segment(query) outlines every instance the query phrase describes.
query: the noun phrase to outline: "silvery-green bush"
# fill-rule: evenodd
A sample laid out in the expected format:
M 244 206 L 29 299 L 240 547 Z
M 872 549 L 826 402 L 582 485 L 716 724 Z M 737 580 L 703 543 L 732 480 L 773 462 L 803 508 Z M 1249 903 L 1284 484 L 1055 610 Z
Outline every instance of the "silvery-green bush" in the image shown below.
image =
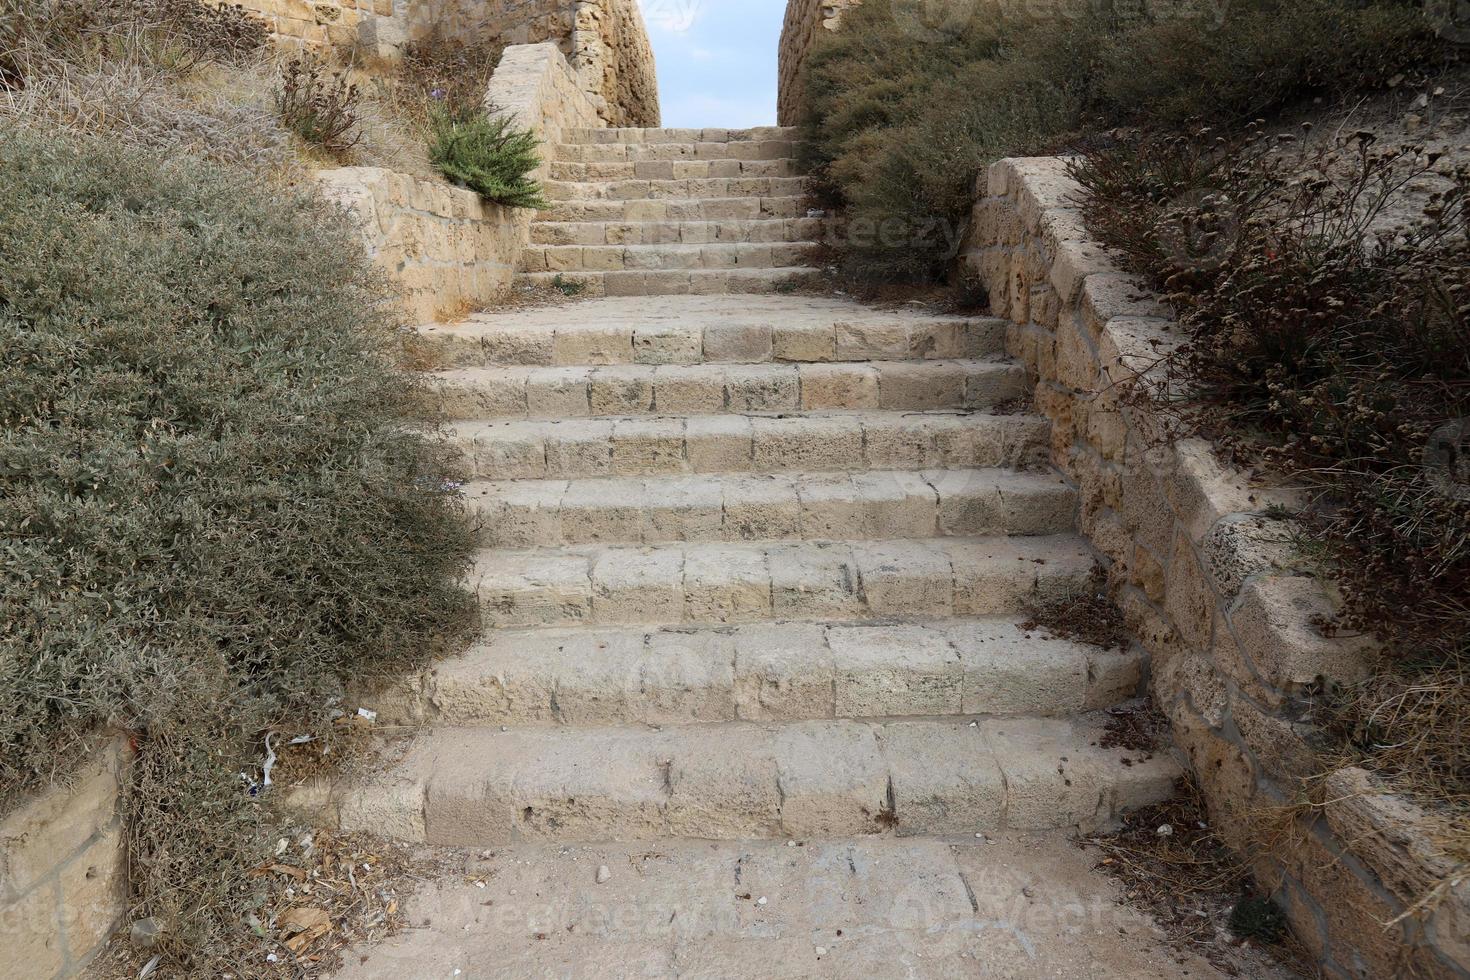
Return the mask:
M 347 678 L 384 674 L 411 662 L 468 620 L 470 601 L 455 584 L 471 546 L 419 380 L 395 366 L 401 334 L 346 216 L 312 197 L 184 156 L 164 159 L 99 143 L 58 140 L 20 127 L 0 134 L 0 459 L 0 798 L 10 800 L 64 768 L 89 733 L 107 727 L 131 732 L 139 751 L 129 792 L 131 877 L 137 915 L 156 915 L 165 925 L 166 949 L 204 963 L 240 920 L 245 871 L 257 861 L 271 815 L 269 798 L 250 794 L 241 773 L 258 775 L 262 733 L 275 725 L 302 731 L 328 717 Z

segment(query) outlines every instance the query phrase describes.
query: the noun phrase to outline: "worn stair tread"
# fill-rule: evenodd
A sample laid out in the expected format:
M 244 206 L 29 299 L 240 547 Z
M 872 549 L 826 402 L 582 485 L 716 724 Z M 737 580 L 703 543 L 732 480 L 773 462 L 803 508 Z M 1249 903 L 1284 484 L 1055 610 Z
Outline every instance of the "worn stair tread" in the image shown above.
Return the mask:
M 1062 716 L 1104 708 L 1138 693 L 1144 655 L 1137 649 L 1106 650 L 1025 628 L 1013 618 L 962 618 L 837 624 L 788 621 L 721 627 L 584 627 L 490 632 L 468 651 L 439 663 L 425 673 L 366 698 L 386 724 L 545 725 L 691 724 L 741 720 L 803 720 L 960 715 Z
M 782 241 L 778 242 L 581 245 L 530 245 L 522 249 L 518 267 L 521 272 L 560 272 L 577 275 L 583 272 L 693 270 L 712 271 L 806 267 L 820 247 L 815 241 Z
M 530 284 L 542 287 L 564 287 L 567 282 L 575 283 L 579 293 L 588 297 L 753 294 L 766 294 L 780 292 L 818 274 L 817 268 L 799 265 L 776 268 L 710 268 L 642 270 L 543 272 L 517 272 L 512 285 Z
M 607 221 L 620 222 L 756 220 L 763 219 L 795 219 L 808 217 L 811 210 L 804 195 L 776 195 L 756 196 L 747 194 L 730 197 L 611 199 L 553 201 L 551 207 L 538 213 L 541 220 L 557 222 Z
M 757 198 L 802 197 L 807 191 L 810 183 L 808 177 L 718 177 L 671 179 L 625 179 L 570 181 L 548 179 L 541 182 L 543 192 L 549 201 L 638 200 L 659 200 L 663 199 L 702 200 L 751 197 Z
M 911 616 L 977 616 L 1017 614 L 1044 598 L 1084 591 L 1095 562 L 1088 544 L 1072 534 L 1039 536 L 994 536 L 888 540 L 693 542 L 647 546 L 591 545 L 532 550 L 486 549 L 476 553 L 469 581 L 478 597 L 486 628 L 613 624 L 696 625 L 756 622 L 774 618 L 842 621 Z
M 536 221 L 531 224 L 531 240 L 534 245 L 587 245 L 702 244 L 730 242 L 777 242 L 818 240 L 823 233 L 823 218 L 798 217 L 794 218 L 759 218 L 747 219 L 619 222 L 609 221 Z
M 551 420 L 643 414 L 722 414 L 745 411 L 770 411 L 984 409 L 1023 398 L 1030 389 L 1025 367 L 1017 362 L 974 358 L 886 361 L 712 363 L 664 365 L 545 366 L 521 365 L 451 369 L 434 375 L 435 389 L 447 417 L 464 420 L 510 418 Z
M 980 467 L 1030 468 L 1044 464 L 1050 425 L 1044 417 L 952 411 L 906 412 L 834 411 L 775 414 L 733 413 L 719 415 L 606 417 L 558 421 L 496 420 L 457 423 L 450 432 L 463 469 L 470 478 L 496 480 L 706 473 L 848 472 L 875 470 L 964 469 Z
M 724 474 L 471 482 L 462 490 L 479 543 L 490 548 L 531 548 L 600 543 L 658 544 L 684 541 L 807 540 L 915 538 L 1001 534 L 1028 535 L 1059 533 L 1073 528 L 1076 492 L 1052 473 L 986 469 L 742 475 Z
M 437 728 L 415 738 L 400 761 L 377 777 L 338 788 L 317 805 L 345 831 L 369 831 L 437 845 L 492 846 L 522 841 L 713 840 L 876 835 L 947 835 L 1008 830 L 1029 831 L 1105 825 L 1125 809 L 1169 797 L 1180 768 L 1169 755 L 1100 746 L 1104 730 L 1098 717 L 967 719 L 963 716 L 875 722 L 844 720 L 769 723 L 731 722 L 698 725 L 519 729 Z
M 632 127 L 572 128 L 562 131 L 562 142 L 570 144 L 637 144 L 666 142 L 687 143 L 715 143 L 778 140 L 790 141 L 796 139 L 800 131 L 798 127 L 763 126 L 744 128 L 708 128 Z
M 721 178 L 727 179 L 801 176 L 797 161 L 787 156 L 763 159 L 741 159 L 737 157 L 710 158 L 707 150 L 702 157 L 699 150 L 692 146 L 689 153 L 667 153 L 664 159 L 623 159 L 580 160 L 568 158 L 552 159 L 550 176 L 553 180 L 576 183 L 593 181 L 666 179 L 679 180 Z
M 547 366 L 787 362 L 806 363 L 849 361 L 977 358 L 995 355 L 1004 349 L 1007 321 L 987 316 L 947 315 L 916 311 L 871 309 L 849 301 L 813 296 L 743 296 L 735 309 L 720 296 L 682 295 L 655 298 L 607 297 L 580 300 L 560 306 L 475 315 L 456 323 L 423 325 L 419 331 L 420 342 L 446 367 L 529 365 Z
M 1196 955 L 1182 953 L 1146 913 L 1125 903 L 1115 878 L 1094 871 L 1104 855 L 1058 831 L 941 839 L 921 837 L 708 842 L 696 840 L 589 844 L 524 843 L 446 856 L 457 872 L 423 883 L 403 907 L 413 925 L 385 943 L 347 947 L 337 980 L 404 980 L 408 978 L 500 978 L 782 978 L 786 980 L 1049 978 L 1072 980 L 1223 980 L 1227 975 Z

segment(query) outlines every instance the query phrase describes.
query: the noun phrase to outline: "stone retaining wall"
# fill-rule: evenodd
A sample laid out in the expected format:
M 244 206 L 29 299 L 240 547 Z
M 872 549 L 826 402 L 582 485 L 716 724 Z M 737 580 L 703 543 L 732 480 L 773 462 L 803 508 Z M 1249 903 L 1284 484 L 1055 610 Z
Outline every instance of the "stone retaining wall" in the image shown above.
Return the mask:
M 1035 375 L 1037 408 L 1053 422 L 1052 459 L 1081 493 L 1080 527 L 1109 565 L 1110 581 L 1132 629 L 1152 655 L 1152 691 L 1171 721 L 1175 741 L 1192 765 L 1217 826 L 1231 846 L 1252 857 L 1255 873 L 1287 910 L 1296 931 L 1331 977 L 1470 977 L 1470 879 L 1451 889 L 1431 914 L 1394 921 L 1454 868 L 1435 848 L 1432 818 L 1411 804 L 1384 792 L 1360 769 L 1336 771 L 1310 798 L 1320 802 L 1283 823 L 1281 815 L 1308 798 L 1303 778 L 1319 771 L 1305 717 L 1318 684 L 1362 677 L 1371 651 L 1364 641 L 1325 637 L 1313 624 L 1336 608 L 1331 585 L 1311 577 L 1290 547 L 1293 525 L 1270 516 L 1270 504 L 1287 498 L 1222 465 L 1207 444 L 1193 439 L 1160 447 L 1157 422 L 1147 410 L 1124 405 L 1119 395 L 1179 340 L 1166 307 L 1131 280 L 1086 233 L 1079 208 L 1079 188 L 1057 158 L 1001 160 L 982 178 L 965 263 L 988 288 L 994 313 L 1012 321 L 1007 346 Z
M 0 973 L 14 980 L 50 980 L 78 975 L 106 942 L 126 911 L 126 869 L 123 830 L 118 806 L 120 773 L 127 753 L 121 739 L 104 743 L 70 781 L 28 799 L 0 819 L 0 949 L 4 952 Z
M 317 173 L 324 195 L 352 210 L 360 218 L 363 244 L 371 258 L 397 285 L 404 313 L 419 323 L 450 317 L 499 301 L 509 289 L 522 250 L 529 242 L 529 229 L 534 212 L 486 203 L 475 192 L 377 167 L 343 167 Z M 553 43 L 507 47 L 492 78 L 485 102 L 512 115 L 542 140 L 542 163 L 535 175 L 544 180 L 549 176 L 551 149 L 568 129 L 601 128 L 605 126 L 592 99 L 580 89 L 564 56 Z
M 345 167 L 318 173 L 325 195 L 353 210 L 361 221 L 363 244 L 373 260 L 397 285 L 404 313 L 421 323 L 492 304 L 507 292 L 528 227 L 529 213 L 485 203 L 475 192 L 379 168 Z
M 654 58 L 637 0 L 311 0 L 238 0 L 242 7 L 263 17 L 276 41 L 288 47 L 324 48 L 333 45 L 354 45 L 390 60 L 398 56 L 403 45 L 434 31 L 453 38 L 490 37 L 510 46 L 553 43 L 571 64 L 575 84 L 591 101 L 603 126 L 658 126 L 660 117 Z

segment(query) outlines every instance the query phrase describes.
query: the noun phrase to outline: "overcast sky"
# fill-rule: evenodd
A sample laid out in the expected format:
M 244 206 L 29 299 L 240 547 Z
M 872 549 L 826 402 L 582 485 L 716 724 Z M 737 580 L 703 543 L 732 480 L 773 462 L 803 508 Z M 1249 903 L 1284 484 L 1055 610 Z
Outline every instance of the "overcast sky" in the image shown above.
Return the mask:
M 776 124 L 777 48 L 786 0 L 640 0 L 656 59 L 663 127 L 722 127 L 737 128 Z

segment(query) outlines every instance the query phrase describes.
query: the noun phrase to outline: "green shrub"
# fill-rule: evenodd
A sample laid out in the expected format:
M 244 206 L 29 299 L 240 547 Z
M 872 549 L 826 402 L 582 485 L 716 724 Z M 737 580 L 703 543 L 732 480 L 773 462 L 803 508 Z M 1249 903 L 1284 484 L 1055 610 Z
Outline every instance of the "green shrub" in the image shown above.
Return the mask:
M 431 161 L 450 181 L 475 191 L 488 200 L 505 206 L 544 209 L 551 205 L 543 198 L 540 184 L 530 175 L 541 163 L 537 149 L 539 142 L 533 131 L 517 128 L 509 117 L 480 111 L 460 112 L 440 107 L 432 113 Z
M 0 398 L 0 799 L 10 800 L 64 768 L 88 733 L 105 724 L 131 732 L 139 748 L 128 799 L 133 913 L 163 922 L 165 950 L 209 965 L 264 884 L 246 875 L 269 852 L 270 794 L 251 795 L 240 774 L 259 779 L 263 731 L 320 730 L 350 677 L 389 675 L 468 622 L 472 604 L 456 585 L 471 546 L 446 466 L 447 451 L 428 425 L 422 383 L 394 366 L 402 336 L 346 216 L 311 197 L 181 155 L 164 160 L 102 142 L 66 143 L 13 127 L 0 137 Z
M 958 10 L 956 5 L 924 5 L 915 0 L 868 0 L 844 13 L 842 30 L 821 36 L 808 60 L 802 119 L 820 194 L 842 211 L 845 222 L 837 234 L 839 259 L 848 273 L 866 280 L 931 280 L 945 277 L 966 229 L 977 176 L 1003 156 L 1056 152 L 1112 126 L 1175 127 L 1193 119 L 1225 127 L 1241 124 L 1305 94 L 1335 94 L 1379 82 L 1442 51 L 1417 5 L 1407 0 L 1235 0 L 1217 22 L 1207 4 L 1194 14 L 1158 19 L 1102 13 L 1079 1 L 1076 16 L 1036 21 L 993 15 L 985 4 L 955 30 L 927 29 L 916 22 L 920 9 Z

